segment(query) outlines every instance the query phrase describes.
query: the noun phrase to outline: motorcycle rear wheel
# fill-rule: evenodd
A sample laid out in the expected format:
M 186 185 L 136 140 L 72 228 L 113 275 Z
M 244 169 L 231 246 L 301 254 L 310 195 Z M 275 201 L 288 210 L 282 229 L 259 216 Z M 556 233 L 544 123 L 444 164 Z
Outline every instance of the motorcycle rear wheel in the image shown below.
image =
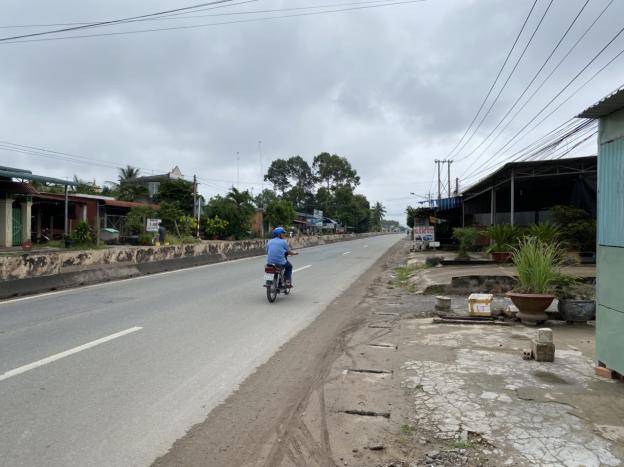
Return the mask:
M 277 277 L 272 281 L 266 281 L 266 288 L 267 298 L 270 303 L 273 303 L 276 299 L 278 293 L 277 284 Z

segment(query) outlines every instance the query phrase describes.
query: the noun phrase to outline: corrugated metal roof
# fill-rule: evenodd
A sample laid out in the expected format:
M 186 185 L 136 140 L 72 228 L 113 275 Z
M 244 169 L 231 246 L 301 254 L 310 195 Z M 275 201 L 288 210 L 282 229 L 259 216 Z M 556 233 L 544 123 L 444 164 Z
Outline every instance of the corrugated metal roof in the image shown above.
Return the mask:
M 605 97 L 595 104 L 585 110 L 576 117 L 580 118 L 589 118 L 594 119 L 601 118 L 619 110 L 624 109 L 624 85 L 618 89 Z
M 75 186 L 76 184 L 75 182 L 44 176 L 35 175 L 18 169 L 18 171 L 14 171 L 0 170 L 0 177 L 12 178 L 16 178 L 29 180 L 33 180 L 47 183 L 51 183 L 60 185 L 64 185 Z

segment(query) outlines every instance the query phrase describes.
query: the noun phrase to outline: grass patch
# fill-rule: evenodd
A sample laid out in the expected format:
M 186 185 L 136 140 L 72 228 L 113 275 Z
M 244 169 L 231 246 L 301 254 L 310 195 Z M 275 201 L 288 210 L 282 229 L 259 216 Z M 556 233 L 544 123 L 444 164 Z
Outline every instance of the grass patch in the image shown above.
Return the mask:
M 449 443 L 449 447 L 453 449 L 466 449 L 473 448 L 475 444 L 470 441 L 459 440 L 455 440 Z
M 410 278 L 419 270 L 428 267 L 424 264 L 408 264 L 394 268 L 395 278 L 395 285 L 411 293 L 415 291 L 415 286 L 409 282 Z

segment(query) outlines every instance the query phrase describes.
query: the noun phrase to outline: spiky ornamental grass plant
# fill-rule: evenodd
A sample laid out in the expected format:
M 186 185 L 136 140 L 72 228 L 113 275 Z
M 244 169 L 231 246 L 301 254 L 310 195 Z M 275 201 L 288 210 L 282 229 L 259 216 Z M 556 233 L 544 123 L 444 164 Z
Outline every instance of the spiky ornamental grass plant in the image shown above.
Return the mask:
M 518 279 L 521 291 L 525 293 L 544 294 L 550 292 L 553 285 L 561 276 L 560 269 L 563 254 L 563 250 L 558 242 L 544 242 L 535 237 L 526 237 L 520 241 L 519 246 L 513 249 L 512 259 L 517 271 Z

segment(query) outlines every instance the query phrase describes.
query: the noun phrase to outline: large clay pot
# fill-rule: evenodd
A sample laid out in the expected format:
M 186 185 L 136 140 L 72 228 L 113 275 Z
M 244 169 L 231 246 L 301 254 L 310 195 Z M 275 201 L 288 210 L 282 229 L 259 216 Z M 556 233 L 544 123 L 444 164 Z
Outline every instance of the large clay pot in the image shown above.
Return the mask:
M 503 263 L 510 262 L 512 258 L 512 253 L 503 251 L 501 252 L 496 252 L 492 251 L 491 254 L 492 260 L 497 263 Z
M 506 295 L 510 298 L 519 311 L 518 316 L 523 323 L 534 325 L 546 321 L 548 318 L 545 311 L 551 304 L 555 297 L 554 295 L 544 294 L 528 294 L 516 292 L 508 292 Z
M 558 310 L 563 320 L 570 322 L 584 322 L 595 319 L 596 305 L 594 300 L 570 300 L 566 299 L 564 300 L 560 300 L 558 304 Z

